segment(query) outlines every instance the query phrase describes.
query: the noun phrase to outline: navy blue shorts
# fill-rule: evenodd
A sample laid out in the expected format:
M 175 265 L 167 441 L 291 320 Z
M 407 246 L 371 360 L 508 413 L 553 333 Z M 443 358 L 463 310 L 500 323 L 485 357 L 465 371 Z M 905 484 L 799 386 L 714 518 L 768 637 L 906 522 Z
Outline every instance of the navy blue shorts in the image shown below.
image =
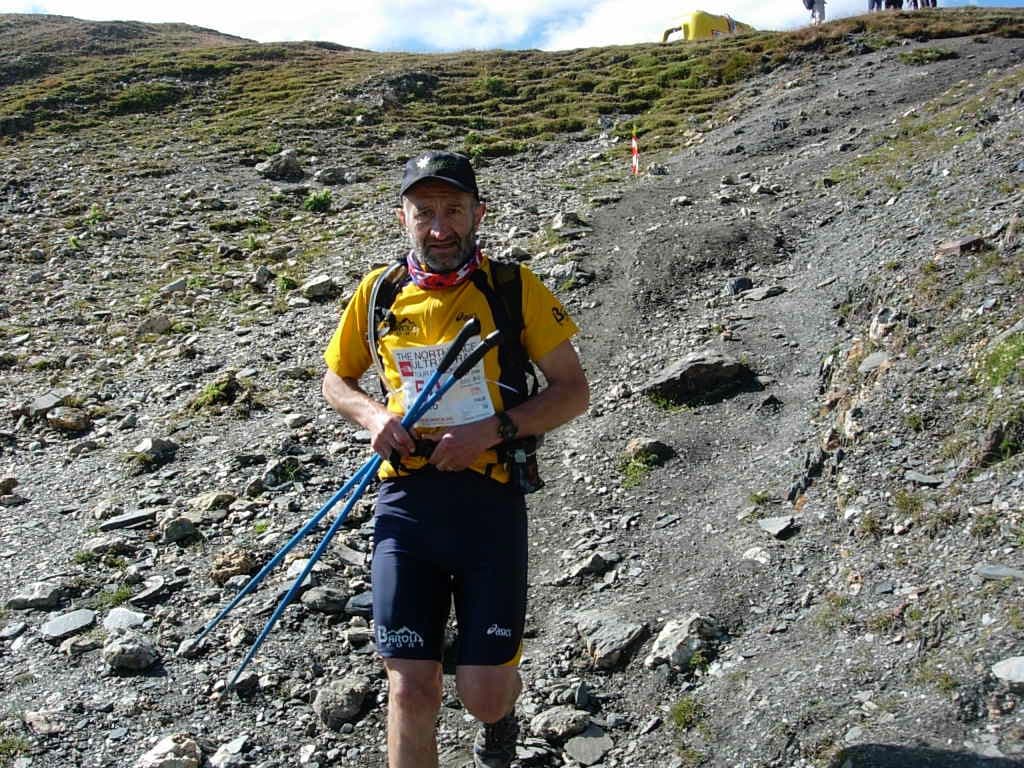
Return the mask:
M 457 665 L 518 665 L 525 619 L 527 583 L 527 534 L 526 507 L 523 495 L 473 472 L 444 473 L 431 468 L 382 483 L 377 498 L 372 569 L 372 587 L 376 645 L 382 657 L 441 661 L 450 606 L 454 603 L 459 635 Z

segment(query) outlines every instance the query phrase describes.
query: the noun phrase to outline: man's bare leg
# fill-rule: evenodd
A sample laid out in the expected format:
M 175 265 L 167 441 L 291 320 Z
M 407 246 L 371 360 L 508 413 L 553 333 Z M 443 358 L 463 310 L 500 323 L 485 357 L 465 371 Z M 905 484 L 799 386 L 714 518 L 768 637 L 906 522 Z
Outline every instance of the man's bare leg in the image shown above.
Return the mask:
M 442 699 L 442 669 L 440 664 L 433 661 L 398 659 L 385 659 L 389 685 L 387 729 L 388 763 L 389 768 L 437 768 L 436 722 Z

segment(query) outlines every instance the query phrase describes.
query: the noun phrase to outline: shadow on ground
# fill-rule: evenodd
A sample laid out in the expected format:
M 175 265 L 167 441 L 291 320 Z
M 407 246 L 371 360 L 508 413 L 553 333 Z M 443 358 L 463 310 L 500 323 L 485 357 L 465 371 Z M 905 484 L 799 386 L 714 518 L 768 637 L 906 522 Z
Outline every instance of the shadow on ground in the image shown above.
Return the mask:
M 870 744 L 849 748 L 840 753 L 831 764 L 829 768 L 1020 768 L 1024 763 L 1020 759 L 990 758 L 968 753 L 952 752 L 928 748 Z

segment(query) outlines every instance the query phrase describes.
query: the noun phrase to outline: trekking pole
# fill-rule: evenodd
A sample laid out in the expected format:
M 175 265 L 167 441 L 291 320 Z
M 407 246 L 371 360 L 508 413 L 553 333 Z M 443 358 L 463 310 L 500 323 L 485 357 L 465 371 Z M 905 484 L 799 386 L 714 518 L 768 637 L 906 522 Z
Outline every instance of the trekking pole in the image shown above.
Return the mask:
M 377 467 L 370 467 L 373 462 L 372 457 L 332 496 L 310 520 L 306 522 L 257 574 L 250 578 L 228 605 L 224 608 L 199 631 L 195 639 L 196 643 L 202 642 L 209 633 L 251 592 L 258 586 L 269 573 L 308 533 L 314 529 L 333 507 L 351 491 L 362 480 L 364 475 L 375 471 Z M 453 341 L 448 351 L 429 380 L 427 385 L 420 393 L 410 412 L 425 398 L 441 376 L 446 372 L 471 337 L 479 332 L 479 321 L 474 317 L 465 324 Z
M 353 494 L 332 524 L 285 596 L 280 602 L 228 683 L 228 689 L 233 688 L 241 674 L 259 649 L 280 616 L 296 595 L 310 572 L 329 544 L 338 529 L 362 494 L 382 461 L 378 454 L 371 458 L 367 468 Z M 449 389 L 483 358 L 485 353 L 502 341 L 500 331 L 493 331 L 457 366 L 435 393 L 430 393 L 443 371 L 450 366 L 461 350 L 453 343 L 426 386 L 419 394 L 413 406 L 401 421 L 404 428 L 409 429 L 446 394 Z M 457 340 L 470 336 L 478 330 L 480 324 L 474 319 L 464 327 Z

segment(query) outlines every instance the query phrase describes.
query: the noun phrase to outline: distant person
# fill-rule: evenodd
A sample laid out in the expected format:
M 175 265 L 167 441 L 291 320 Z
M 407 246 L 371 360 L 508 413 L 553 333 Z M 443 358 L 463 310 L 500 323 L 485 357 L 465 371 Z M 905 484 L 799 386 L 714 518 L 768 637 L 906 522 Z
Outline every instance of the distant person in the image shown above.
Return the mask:
M 825 22 L 825 0 L 814 0 L 810 7 L 811 15 L 811 25 L 819 25 Z
M 882 0 L 869 0 L 869 13 L 879 11 L 881 11 L 882 7 Z

